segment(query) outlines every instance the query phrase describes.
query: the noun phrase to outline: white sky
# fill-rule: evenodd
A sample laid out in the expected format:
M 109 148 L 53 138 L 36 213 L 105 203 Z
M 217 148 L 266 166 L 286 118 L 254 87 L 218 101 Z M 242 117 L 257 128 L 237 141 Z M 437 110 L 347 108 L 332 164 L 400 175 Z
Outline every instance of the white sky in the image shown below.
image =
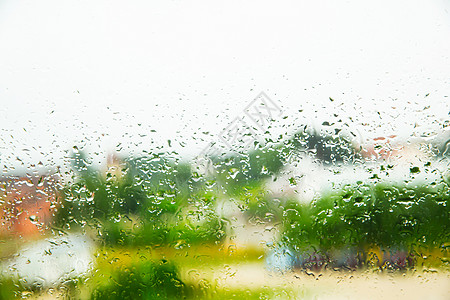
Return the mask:
M 426 132 L 437 132 L 450 117 L 450 0 L 365 1 L 359 0 L 337 1 L 140 1 L 44 0 L 38 1 L 0 0 L 0 166 L 19 165 L 16 156 L 27 165 L 31 163 L 59 164 L 73 145 L 86 145 L 89 149 L 103 153 L 114 150 L 119 142 L 126 151 L 139 151 L 163 144 L 170 138 L 175 148 L 183 153 L 197 153 L 237 116 L 241 116 L 246 105 L 263 90 L 280 104 L 291 125 L 306 122 L 319 124 L 336 114 L 365 139 L 383 135 L 398 134 L 404 136 Z M 177 141 L 187 141 L 185 148 L 178 146 Z M 211 132 L 200 140 L 204 131 Z

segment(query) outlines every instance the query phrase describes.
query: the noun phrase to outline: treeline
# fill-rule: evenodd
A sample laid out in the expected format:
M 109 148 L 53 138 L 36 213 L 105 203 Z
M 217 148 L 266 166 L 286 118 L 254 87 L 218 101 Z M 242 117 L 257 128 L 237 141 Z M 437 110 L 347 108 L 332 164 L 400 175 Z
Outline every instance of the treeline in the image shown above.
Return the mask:
M 154 154 L 144 157 L 126 159 L 114 172 L 101 172 L 89 164 L 86 155 L 78 150 L 74 152 L 72 159 L 76 176 L 74 182 L 66 186 L 55 216 L 55 227 L 65 229 L 88 226 L 98 231 L 104 242 L 113 245 L 188 245 L 198 243 L 221 243 L 226 237 L 229 220 L 217 213 L 218 203 L 232 199 L 250 217 L 258 217 L 268 222 L 279 222 L 283 225 L 282 242 L 297 251 L 312 247 L 318 251 L 350 247 L 360 252 L 371 247 L 392 247 L 410 249 L 416 246 L 440 247 L 449 240 L 449 188 L 445 180 L 426 186 L 409 187 L 405 185 L 358 183 L 329 193 L 307 204 L 300 203 L 295 199 L 274 199 L 266 189 L 265 184 L 268 178 L 276 178 L 295 155 L 311 155 L 324 164 L 353 161 L 360 158 L 359 152 L 348 139 L 303 130 L 290 137 L 247 152 L 233 153 L 210 157 L 214 172 L 207 174 L 198 174 L 196 169 L 188 163 L 177 160 L 165 153 Z

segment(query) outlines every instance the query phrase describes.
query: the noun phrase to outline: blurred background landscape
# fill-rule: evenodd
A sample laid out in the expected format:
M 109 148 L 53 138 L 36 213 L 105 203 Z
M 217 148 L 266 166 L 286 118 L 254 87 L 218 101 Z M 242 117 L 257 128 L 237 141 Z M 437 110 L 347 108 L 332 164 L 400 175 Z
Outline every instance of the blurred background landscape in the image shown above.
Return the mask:
M 93 166 L 89 154 L 74 146 L 70 157 L 72 172 L 63 173 L 9 175 L 2 178 L 2 245 L 3 271 L 2 292 L 5 297 L 40 294 L 50 288 L 54 294 L 77 298 L 130 297 L 157 298 L 186 297 L 191 298 L 240 297 L 239 288 L 247 290 L 248 297 L 298 297 L 299 289 L 292 286 L 260 286 L 251 278 L 234 289 L 228 286 L 227 277 L 233 278 L 232 265 L 239 270 L 266 272 L 278 278 L 292 272 L 319 278 L 329 272 L 340 274 L 351 272 L 401 274 L 448 272 L 450 176 L 448 166 L 447 131 L 430 141 L 405 144 L 395 143 L 395 137 L 375 139 L 373 145 L 364 147 L 354 144 L 341 135 L 329 135 L 324 131 L 305 128 L 288 137 L 262 145 L 255 141 L 253 149 L 210 156 L 204 155 L 188 162 L 172 152 L 160 152 L 138 157 L 122 157 L 115 153 L 109 155 L 104 169 Z M 224 275 L 215 274 L 223 269 L 231 269 Z
M 255 1 L 222 3 L 211 1 L 96 1 L 0 1 L 0 271 L 0 299 L 28 298 L 35 299 L 344 299 L 446 299 L 449 292 L 450 200 L 450 58 L 450 5 L 448 1 L 287 1 Z

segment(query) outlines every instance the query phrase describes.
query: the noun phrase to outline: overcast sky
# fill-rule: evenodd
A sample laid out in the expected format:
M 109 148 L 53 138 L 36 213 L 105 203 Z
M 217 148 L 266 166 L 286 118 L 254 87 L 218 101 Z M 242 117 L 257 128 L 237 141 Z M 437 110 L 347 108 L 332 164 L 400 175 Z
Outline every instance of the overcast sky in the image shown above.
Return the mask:
M 324 120 L 341 119 L 364 140 L 394 134 L 406 137 L 440 131 L 450 119 L 450 0 L 363 1 L 359 0 L 337 1 L 124 1 L 0 0 L 0 164 L 8 166 L 41 162 L 51 165 L 60 164 L 74 145 L 84 146 L 100 154 L 117 150 L 134 153 L 172 141 L 172 147 L 182 153 L 197 153 L 236 117 L 242 116 L 244 109 L 262 90 L 283 109 L 284 123 L 291 125 L 305 122 L 321 124 Z

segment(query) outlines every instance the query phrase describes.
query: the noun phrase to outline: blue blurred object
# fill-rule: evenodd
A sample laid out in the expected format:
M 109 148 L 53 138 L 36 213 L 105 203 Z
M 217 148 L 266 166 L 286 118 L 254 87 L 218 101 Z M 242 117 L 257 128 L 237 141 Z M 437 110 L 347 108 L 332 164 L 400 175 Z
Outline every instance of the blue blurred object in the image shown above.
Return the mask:
M 286 247 L 276 247 L 267 254 L 265 262 L 267 270 L 274 272 L 281 272 L 281 273 L 292 270 L 295 265 L 296 257 L 292 250 Z

